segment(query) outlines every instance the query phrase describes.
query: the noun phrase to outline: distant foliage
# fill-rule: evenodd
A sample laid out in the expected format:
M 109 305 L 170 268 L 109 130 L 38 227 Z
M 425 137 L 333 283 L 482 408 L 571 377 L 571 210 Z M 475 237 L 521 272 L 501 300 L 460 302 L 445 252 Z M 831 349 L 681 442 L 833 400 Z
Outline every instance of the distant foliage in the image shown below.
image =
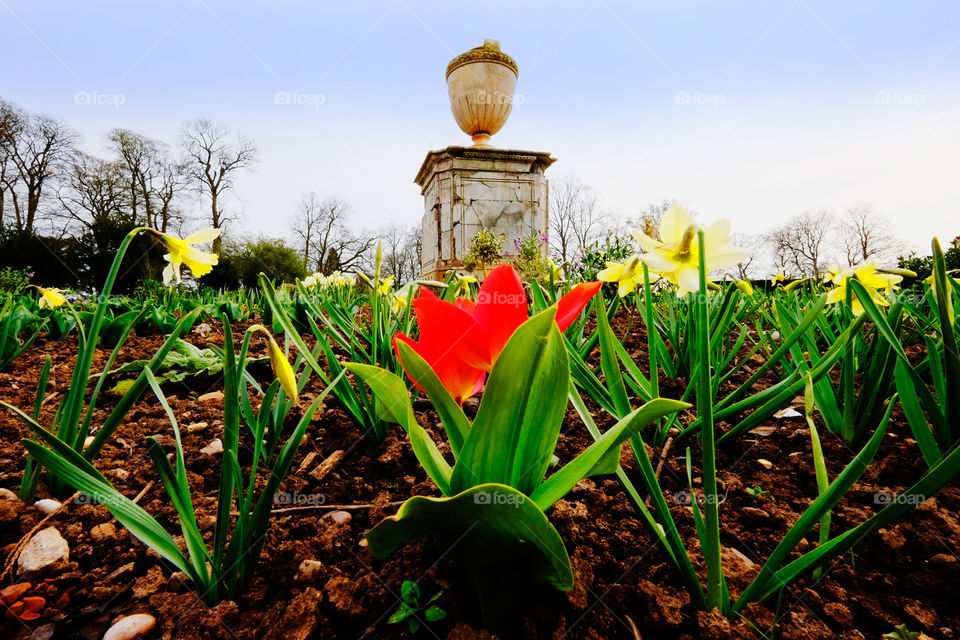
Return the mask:
M 33 274 L 29 267 L 25 269 L 15 269 L 8 266 L 0 270 L 0 292 L 7 292 L 17 294 L 30 284 L 30 281 Z
M 606 235 L 602 241 L 595 242 L 591 245 L 576 259 L 571 268 L 576 278 L 585 281 L 592 281 L 597 279 L 597 274 L 605 267 L 607 262 L 623 262 L 634 252 L 634 248 L 628 239 L 612 233 Z
M 524 238 L 513 240 L 514 251 L 504 255 L 509 257 L 510 261 L 520 274 L 521 278 L 528 281 L 548 279 L 550 266 L 546 254 L 548 243 L 547 237 L 541 233 L 536 232 Z
M 914 252 L 909 255 L 900 257 L 898 267 L 916 272 L 918 282 L 932 275 L 933 259 L 931 255 L 922 256 Z M 952 271 L 960 269 L 960 236 L 958 236 L 951 241 L 949 248 L 944 249 L 944 260 L 947 271 Z
M 297 251 L 280 240 L 272 239 L 259 239 L 238 243 L 224 243 L 217 267 L 211 273 L 201 279 L 203 285 L 217 288 L 256 287 L 259 273 L 263 272 L 270 278 L 278 282 L 291 282 L 306 277 L 307 273 L 304 268 L 302 258 Z

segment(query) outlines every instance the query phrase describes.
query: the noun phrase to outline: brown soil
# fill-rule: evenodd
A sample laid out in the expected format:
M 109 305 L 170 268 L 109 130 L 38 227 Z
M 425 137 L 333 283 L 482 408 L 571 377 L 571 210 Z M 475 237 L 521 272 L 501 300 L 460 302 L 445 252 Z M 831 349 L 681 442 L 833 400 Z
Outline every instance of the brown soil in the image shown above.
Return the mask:
M 329 399 L 314 419 L 283 490 L 323 503 L 323 508 L 279 514 L 274 518 L 257 575 L 244 597 L 209 608 L 170 578 L 171 570 L 119 525 L 113 539 L 97 540 L 90 530 L 112 518 L 102 505 L 72 504 L 49 520 L 71 544 L 70 561 L 47 574 L 48 605 L 40 619 L 31 623 L 0 622 L 0 638 L 25 638 L 44 625 L 52 625 L 57 638 L 99 638 L 116 617 L 144 611 L 158 618 L 154 638 L 409 638 L 406 624 L 388 625 L 404 580 L 418 580 L 425 599 L 442 588 L 447 618 L 418 631 L 419 638 L 634 638 L 631 621 L 645 638 L 754 638 L 776 626 L 778 638 L 877 638 L 901 623 L 937 638 L 953 637 L 960 629 L 957 550 L 960 546 L 960 491 L 950 486 L 903 519 L 827 566 L 819 581 L 806 577 L 784 591 L 780 604 L 749 605 L 744 620 L 732 623 L 716 613 L 695 612 L 676 574 L 614 479 L 605 476 L 585 480 L 547 513 L 566 543 L 578 581 L 570 592 L 532 591 L 518 616 L 495 636 L 483 629 L 476 601 L 462 572 L 428 541 L 407 545 L 385 561 L 376 561 L 363 545 L 364 532 L 397 509 L 396 503 L 416 494 L 439 494 L 419 466 L 398 427 L 380 444 L 363 438 L 335 401 Z M 725 566 L 732 594 L 739 593 L 759 569 L 759 564 L 817 494 L 806 427 L 802 419 L 770 420 L 776 430 L 766 438 L 749 434 L 717 453 L 720 478 L 727 497 L 720 511 Z M 154 482 L 139 504 L 176 534 L 176 515 L 161 488 L 144 446 L 145 436 L 172 433 L 157 401 L 147 396 L 130 414 L 95 464 L 131 498 Z M 187 466 L 199 515 L 213 515 L 220 461 L 199 451 L 222 432 L 222 402 L 196 402 L 197 395 L 223 387 L 216 379 L 167 391 L 183 433 Z M 832 531 L 838 532 L 863 521 L 876 510 L 875 492 L 904 490 L 924 472 L 922 459 L 902 420 L 897 420 L 869 471 L 834 510 Z M 40 366 L 47 353 L 54 359 L 51 392 L 62 393 L 68 383 L 77 346 L 73 338 L 60 342 L 40 340 L 0 376 L 0 401 L 31 408 Z M 8 412 L 0 412 L 0 486 L 18 490 L 25 455 L 19 441 L 28 430 Z M 44 517 L 38 510 L 20 503 L 0 501 L 0 560 L 5 562 L 15 543 Z M 589 435 L 571 410 L 556 453 L 564 462 L 589 445 Z M 669 496 L 686 489 L 684 450 L 669 451 L 661 480 Z M 834 477 L 854 455 L 840 440 L 820 430 L 830 473 Z M 163 337 L 132 337 L 122 361 L 152 356 Z M 684 538 L 699 559 L 690 508 L 678 503 L 673 509 Z M 318 483 L 308 470 L 337 450 L 345 450 L 342 460 Z M 642 353 L 642 325 L 635 316 L 627 349 Z M 308 579 L 296 578 L 303 560 L 317 560 L 323 565 Z M 223 335 L 215 329 L 208 337 L 189 336 L 196 345 L 219 344 Z M 417 417 L 441 439 L 435 416 L 424 410 Z M 300 404 L 304 406 L 321 390 L 315 378 Z M 622 458 L 637 487 L 643 486 L 627 454 Z M 112 401 L 101 401 L 95 424 L 104 418 Z M 353 505 L 348 522 L 332 505 Z M 43 419 L 49 421 L 59 395 L 45 405 Z M 312 453 L 317 463 L 300 473 L 299 464 Z M 754 498 L 745 489 L 759 486 L 770 493 Z M 612 420 L 597 412 L 597 423 L 604 429 Z M 208 426 L 190 431 L 184 427 L 203 422 Z M 769 470 L 757 462 L 761 458 L 774 464 Z M 64 592 L 69 601 L 51 605 Z

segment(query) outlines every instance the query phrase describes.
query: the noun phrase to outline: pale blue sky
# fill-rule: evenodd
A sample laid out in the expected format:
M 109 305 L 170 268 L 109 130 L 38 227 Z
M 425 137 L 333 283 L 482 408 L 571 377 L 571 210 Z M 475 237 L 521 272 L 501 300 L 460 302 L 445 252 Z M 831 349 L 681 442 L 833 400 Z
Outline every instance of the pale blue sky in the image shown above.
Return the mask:
M 731 217 L 738 232 L 761 232 L 799 211 L 823 205 L 837 209 L 866 200 L 890 218 L 895 232 L 913 247 L 925 250 L 933 233 L 949 240 L 960 229 L 960 2 L 793 2 L 677 2 L 395 2 L 33 1 L 0 0 L 0 38 L 6 54 L 0 70 L 0 95 L 28 109 L 58 115 L 82 133 L 88 150 L 103 151 L 103 133 L 118 125 L 173 143 L 181 120 L 203 114 L 256 138 L 262 159 L 255 172 L 242 177 L 230 206 L 243 213 L 245 230 L 278 234 L 278 220 L 291 214 L 302 191 L 341 195 L 353 205 L 355 226 L 373 228 L 390 221 L 419 222 L 423 202 L 412 180 L 427 150 L 468 143 L 450 114 L 443 75 L 449 58 L 491 37 L 519 63 L 518 102 L 504 130 L 492 139 L 497 146 L 548 151 L 559 159 L 547 176 L 575 175 L 598 191 L 603 208 L 628 216 L 648 202 L 679 197 L 706 219 Z M 302 104 L 275 104 L 274 95 L 282 90 L 299 96 Z M 91 104 L 76 104 L 78 91 L 91 95 Z

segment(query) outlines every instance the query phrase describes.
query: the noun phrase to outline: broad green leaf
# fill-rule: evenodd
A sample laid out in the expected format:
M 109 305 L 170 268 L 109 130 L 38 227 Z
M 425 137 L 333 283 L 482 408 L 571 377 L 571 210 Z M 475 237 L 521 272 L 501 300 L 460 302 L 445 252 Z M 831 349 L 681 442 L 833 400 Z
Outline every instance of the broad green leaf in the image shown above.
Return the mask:
M 472 486 L 492 482 L 506 484 L 528 495 L 539 486 L 551 461 L 567 405 L 567 394 L 570 371 L 564 342 L 554 320 L 557 308 L 551 307 L 529 319 L 514 332 L 493 367 L 478 412 L 453 471 L 451 486 L 453 493 L 461 492 Z
M 403 543 L 426 537 L 433 537 L 441 550 L 463 566 L 478 594 L 485 617 L 492 618 L 518 603 L 532 580 L 562 590 L 573 587 L 574 578 L 567 553 L 560 536 L 541 510 L 524 494 L 504 484 L 485 483 L 448 498 L 413 497 L 406 501 L 395 516 L 384 519 L 366 534 L 369 549 L 374 556 L 381 559 L 387 557 Z
M 620 445 L 646 425 L 662 417 L 691 406 L 687 403 L 666 399 L 654 399 L 628 414 L 579 455 L 548 478 L 529 496 L 544 511 L 565 495 L 584 477 L 592 475 L 615 473 L 619 465 L 620 453 Z

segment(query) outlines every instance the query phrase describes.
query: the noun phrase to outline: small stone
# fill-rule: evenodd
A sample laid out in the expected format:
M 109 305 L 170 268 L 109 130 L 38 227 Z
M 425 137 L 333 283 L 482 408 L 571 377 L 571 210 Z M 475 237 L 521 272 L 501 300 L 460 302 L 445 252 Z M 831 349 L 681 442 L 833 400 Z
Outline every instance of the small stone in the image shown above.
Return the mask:
M 10 501 L 14 502 L 19 500 L 16 494 L 12 491 L 8 489 L 4 488 L 0 488 L 0 501 Z
M 337 511 L 332 511 L 324 515 L 321 519 L 339 525 L 343 525 L 348 523 L 352 520 L 352 516 L 349 512 L 341 510 L 335 510 Z
M 749 433 L 759 436 L 763 437 L 767 437 L 773 434 L 776 430 L 776 426 L 759 426 L 749 431 Z
M 156 624 L 156 620 L 152 615 L 146 614 L 136 614 L 124 617 L 116 621 L 103 636 L 103 640 L 132 640 L 140 637 L 152 630 Z
M 774 467 L 773 463 L 768 460 L 764 459 L 757 459 L 757 463 L 764 468 L 768 470 Z
M 747 568 L 752 568 L 755 566 L 755 562 L 743 553 L 735 548 L 730 548 L 729 550 L 731 554 L 738 558 Z
M 95 540 L 99 541 L 111 539 L 116 536 L 116 527 L 112 523 L 108 522 L 106 523 L 100 524 L 93 527 L 90 532 L 91 537 Z
M 197 401 L 201 403 L 222 402 L 224 399 L 224 393 L 218 390 L 204 394 L 198 397 Z
M 94 436 L 87 436 L 85 439 L 83 446 L 83 450 L 87 448 L 94 442 L 95 438 Z
M 211 515 L 207 515 L 200 518 L 197 523 L 200 530 L 202 531 L 212 529 L 216 524 L 216 516 Z
M 770 514 L 766 511 L 762 509 L 753 507 L 743 507 L 742 510 L 743 513 L 749 515 L 759 518 L 769 518 Z
M 184 572 L 178 571 L 171 574 L 168 580 L 168 590 L 175 593 L 180 592 L 185 586 L 189 579 Z
M 323 563 L 317 560 L 308 559 L 301 562 L 294 580 L 301 582 L 307 582 L 314 581 L 322 571 L 324 567 Z
M 69 545 L 56 528 L 49 527 L 40 531 L 30 539 L 23 549 L 18 559 L 18 572 L 22 574 L 38 570 L 62 560 L 67 561 L 69 557 Z
M 49 623 L 38 627 L 30 634 L 30 640 L 49 640 L 54 637 L 56 629 L 54 623 Z
M 788 407 L 777 412 L 773 414 L 773 418 L 781 419 L 799 417 L 804 415 L 791 407 Z
M 223 453 L 223 445 L 221 439 L 216 438 L 208 445 L 200 450 L 201 453 L 212 456 Z
M 210 425 L 206 422 L 198 422 L 189 424 L 186 428 L 190 433 L 205 429 Z
M 47 498 L 49 499 L 42 499 L 35 502 L 33 506 L 43 513 L 47 515 L 53 514 L 61 507 L 61 503 L 59 501 Z
M 107 472 L 107 475 L 111 476 L 118 480 L 122 481 L 126 480 L 129 476 L 129 472 L 127 470 L 120 468 L 116 468 Z

